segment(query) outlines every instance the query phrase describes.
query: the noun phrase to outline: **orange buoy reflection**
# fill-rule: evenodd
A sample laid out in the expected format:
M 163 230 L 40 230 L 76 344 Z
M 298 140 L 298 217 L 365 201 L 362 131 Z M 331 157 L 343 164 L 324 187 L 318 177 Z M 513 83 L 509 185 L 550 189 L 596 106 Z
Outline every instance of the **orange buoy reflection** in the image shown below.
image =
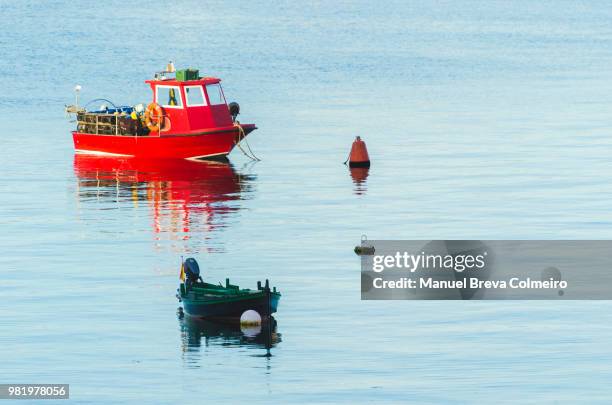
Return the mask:
M 366 181 L 368 177 L 369 173 L 369 167 L 359 167 L 355 168 L 349 168 L 352 179 L 355 186 L 354 189 L 354 193 L 357 195 L 364 195 L 367 189 L 367 185 Z
M 143 202 L 150 207 L 151 222 L 155 240 L 160 243 L 168 239 L 172 241 L 188 241 L 196 236 L 205 240 L 210 238 L 212 232 L 219 230 L 227 225 L 228 215 L 240 209 L 238 201 L 243 198 L 243 192 L 250 189 L 250 181 L 254 177 L 239 175 L 229 163 L 192 161 L 181 159 L 146 160 L 131 158 L 118 158 L 76 154 L 74 158 L 74 170 L 78 180 L 78 194 L 80 203 L 88 203 L 92 201 L 117 202 L 122 207 L 128 204 L 137 210 Z M 174 245 L 182 251 L 194 251 L 178 244 Z

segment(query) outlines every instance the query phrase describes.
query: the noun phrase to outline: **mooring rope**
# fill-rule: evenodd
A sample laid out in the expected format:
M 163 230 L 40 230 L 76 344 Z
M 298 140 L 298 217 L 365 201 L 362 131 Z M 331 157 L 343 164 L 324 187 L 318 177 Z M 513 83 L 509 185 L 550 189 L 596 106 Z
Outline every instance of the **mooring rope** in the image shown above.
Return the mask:
M 251 159 L 255 161 L 261 161 L 254 153 L 251 148 L 246 139 L 246 134 L 244 130 L 239 121 L 233 123 L 238 129 L 238 139 L 235 143 L 237 147 L 241 150 L 244 155 Z M 248 150 L 248 153 L 242 148 L 241 143 L 243 140 Z
M 349 153 L 346 159 L 343 164 L 346 165 L 347 163 L 350 159 L 351 150 L 350 152 L 349 150 Z

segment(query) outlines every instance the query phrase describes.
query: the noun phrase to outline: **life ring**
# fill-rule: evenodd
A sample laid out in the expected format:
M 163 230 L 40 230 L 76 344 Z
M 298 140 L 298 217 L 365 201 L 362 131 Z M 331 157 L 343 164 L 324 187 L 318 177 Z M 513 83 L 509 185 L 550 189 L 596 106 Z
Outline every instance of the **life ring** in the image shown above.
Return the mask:
M 156 132 L 160 131 L 161 124 L 164 120 L 164 116 L 162 107 L 156 103 L 150 103 L 147 107 L 145 111 L 145 123 L 148 128 L 151 132 Z

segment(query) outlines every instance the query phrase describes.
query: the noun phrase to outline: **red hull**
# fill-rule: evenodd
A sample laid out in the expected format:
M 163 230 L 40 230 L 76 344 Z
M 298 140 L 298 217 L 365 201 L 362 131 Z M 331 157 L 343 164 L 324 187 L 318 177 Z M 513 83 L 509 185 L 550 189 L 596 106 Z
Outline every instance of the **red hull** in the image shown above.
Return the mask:
M 238 128 L 233 126 L 207 131 L 199 131 L 195 133 L 170 135 L 152 136 L 134 136 L 100 135 L 81 133 L 73 131 L 74 146 L 77 153 L 123 156 L 130 156 L 142 158 L 167 158 L 200 159 L 223 157 L 231 152 L 239 138 Z M 246 124 L 242 126 L 246 135 L 256 129 L 254 124 Z

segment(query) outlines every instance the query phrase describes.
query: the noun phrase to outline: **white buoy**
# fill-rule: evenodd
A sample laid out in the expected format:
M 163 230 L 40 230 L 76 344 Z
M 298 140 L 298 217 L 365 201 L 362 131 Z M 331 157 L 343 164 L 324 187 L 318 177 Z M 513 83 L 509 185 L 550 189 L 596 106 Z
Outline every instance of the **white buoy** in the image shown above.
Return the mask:
M 247 310 L 241 315 L 240 320 L 240 324 L 244 326 L 254 326 L 261 325 L 261 321 L 262 321 L 261 317 L 259 313 L 253 310 Z

